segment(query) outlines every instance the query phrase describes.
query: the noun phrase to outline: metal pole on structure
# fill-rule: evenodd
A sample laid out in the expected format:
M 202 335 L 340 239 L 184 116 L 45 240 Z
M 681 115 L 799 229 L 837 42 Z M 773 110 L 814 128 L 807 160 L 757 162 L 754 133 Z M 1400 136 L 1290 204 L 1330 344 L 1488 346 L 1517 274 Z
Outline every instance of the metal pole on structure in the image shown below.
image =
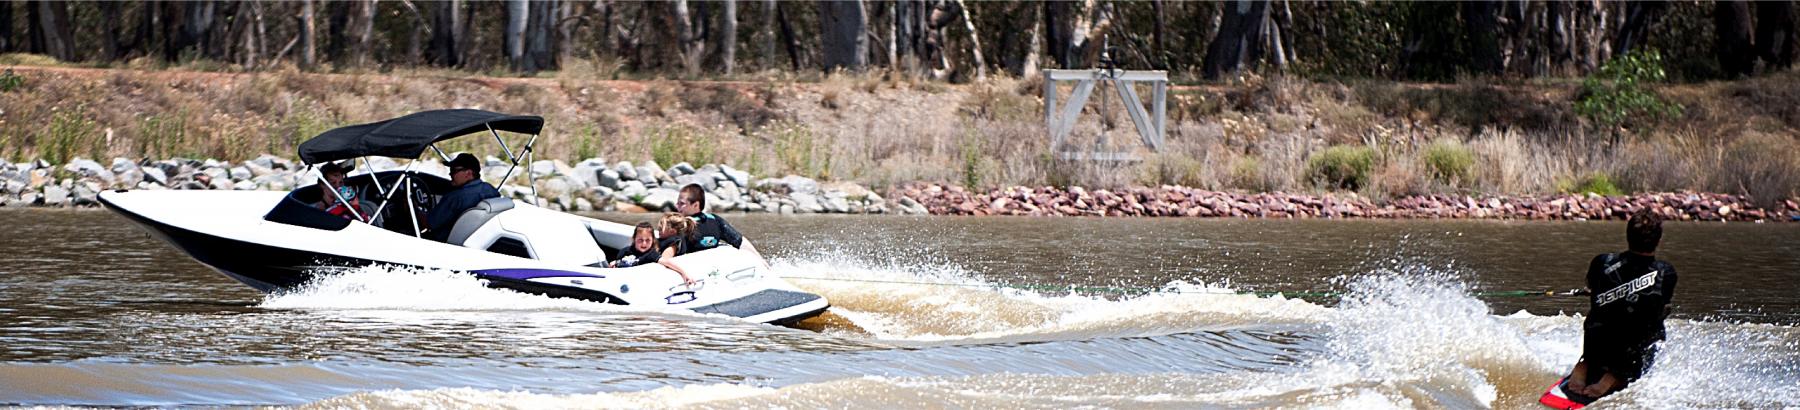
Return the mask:
M 419 226 L 419 222 L 413 198 L 413 191 L 411 182 L 405 185 L 407 207 L 406 212 L 410 221 L 416 238 L 422 238 L 422 232 Z M 410 175 L 402 177 L 403 182 Z

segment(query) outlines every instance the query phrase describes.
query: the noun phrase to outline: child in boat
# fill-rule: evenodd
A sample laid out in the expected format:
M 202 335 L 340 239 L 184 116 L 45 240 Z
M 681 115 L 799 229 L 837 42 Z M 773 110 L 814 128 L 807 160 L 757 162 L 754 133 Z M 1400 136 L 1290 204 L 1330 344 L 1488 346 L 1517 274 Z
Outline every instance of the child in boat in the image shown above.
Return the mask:
M 607 267 L 621 268 L 653 263 L 657 262 L 662 255 L 662 248 L 657 244 L 654 226 L 647 222 L 641 222 L 635 227 L 631 246 L 622 251 L 618 259 L 609 263 Z
M 686 244 L 690 238 L 694 236 L 695 223 L 692 219 L 677 213 L 669 213 L 659 220 L 660 245 L 663 252 L 656 262 L 680 275 L 685 283 L 695 283 L 673 260 L 677 256 L 684 254 L 688 251 Z

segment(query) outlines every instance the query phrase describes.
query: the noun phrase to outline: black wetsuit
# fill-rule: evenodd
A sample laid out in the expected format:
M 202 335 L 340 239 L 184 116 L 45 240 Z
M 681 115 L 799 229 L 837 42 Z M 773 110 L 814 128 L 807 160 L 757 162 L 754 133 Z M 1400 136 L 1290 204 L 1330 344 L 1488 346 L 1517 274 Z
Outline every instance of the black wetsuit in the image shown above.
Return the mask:
M 635 246 L 630 246 L 621 251 L 619 257 L 616 261 L 614 267 L 622 268 L 656 263 L 660 258 L 662 254 L 662 248 L 657 246 L 652 246 L 649 250 L 642 252 L 638 252 Z
M 700 213 L 699 215 L 690 217 L 696 222 L 695 234 L 688 239 L 684 251 L 693 252 L 710 249 L 726 243 L 734 247 L 742 247 L 742 235 L 721 218 L 709 213 Z
M 1590 382 L 1596 381 L 1605 373 L 1611 373 L 1626 383 L 1636 380 L 1651 366 L 1657 352 L 1654 344 L 1665 339 L 1664 321 L 1669 313 L 1669 305 L 1676 288 L 1677 275 L 1672 265 L 1649 256 L 1624 252 L 1598 255 L 1591 263 L 1587 275 L 1588 289 L 1592 291 L 1589 314 L 1584 323 L 1584 347 L 1583 358 L 1588 364 Z
M 687 241 L 685 241 L 679 236 L 669 237 L 659 239 L 657 248 L 659 251 L 673 248 L 675 251 L 674 256 L 679 256 L 688 252 L 688 249 L 685 245 Z

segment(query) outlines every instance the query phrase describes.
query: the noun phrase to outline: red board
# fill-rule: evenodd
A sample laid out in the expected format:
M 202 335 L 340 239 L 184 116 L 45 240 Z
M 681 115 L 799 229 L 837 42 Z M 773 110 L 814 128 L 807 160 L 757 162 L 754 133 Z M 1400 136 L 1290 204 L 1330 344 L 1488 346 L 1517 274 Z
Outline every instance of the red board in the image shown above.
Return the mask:
M 1566 410 L 1575 410 L 1584 408 L 1586 404 L 1579 402 L 1575 399 L 1571 398 L 1564 388 L 1567 381 L 1567 376 L 1550 386 L 1540 398 L 1539 402 L 1550 408 Z

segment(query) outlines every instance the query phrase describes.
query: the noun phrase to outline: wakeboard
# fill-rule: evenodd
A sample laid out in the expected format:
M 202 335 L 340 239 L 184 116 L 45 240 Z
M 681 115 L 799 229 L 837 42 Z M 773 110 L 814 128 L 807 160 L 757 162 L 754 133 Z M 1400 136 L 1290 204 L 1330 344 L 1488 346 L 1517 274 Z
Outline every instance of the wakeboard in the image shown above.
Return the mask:
M 1551 408 L 1565 410 L 1578 410 L 1598 399 L 1575 393 L 1569 392 L 1566 386 L 1569 377 L 1566 376 L 1556 383 L 1550 386 L 1539 399 L 1540 403 Z

